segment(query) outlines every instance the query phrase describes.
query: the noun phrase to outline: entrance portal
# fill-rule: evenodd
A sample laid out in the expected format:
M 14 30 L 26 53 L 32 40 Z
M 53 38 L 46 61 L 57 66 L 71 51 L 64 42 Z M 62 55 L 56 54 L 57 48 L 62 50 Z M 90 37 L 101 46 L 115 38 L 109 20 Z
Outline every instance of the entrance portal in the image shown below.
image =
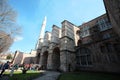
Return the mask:
M 36 63 L 39 64 L 40 62 L 40 53 L 38 53 Z
M 42 64 L 43 62 L 42 66 L 42 69 L 47 69 L 47 63 L 48 55 L 48 51 L 46 51 L 43 53 L 43 57 Z
M 59 70 L 60 66 L 60 50 L 57 46 L 55 49 L 54 47 L 52 60 L 53 64 L 52 62 L 53 66 L 52 64 L 54 70 Z

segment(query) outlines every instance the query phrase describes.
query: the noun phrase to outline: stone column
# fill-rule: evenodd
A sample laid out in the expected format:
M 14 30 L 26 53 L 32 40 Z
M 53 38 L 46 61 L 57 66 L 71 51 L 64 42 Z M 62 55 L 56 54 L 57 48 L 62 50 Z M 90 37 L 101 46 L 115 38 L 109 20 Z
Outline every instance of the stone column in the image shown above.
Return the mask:
M 62 22 L 62 37 L 60 41 L 60 60 L 61 64 L 60 69 L 65 72 L 72 71 L 74 71 L 75 67 L 75 62 L 76 64 L 75 57 L 75 51 L 74 53 L 75 49 L 74 51 L 75 44 L 75 40 L 74 35 L 75 37 L 74 32 L 75 34 L 74 29 L 74 27 L 75 25 L 65 20 L 65 21 Z
M 67 37 L 63 37 L 62 39 L 61 37 L 61 44 L 60 53 L 60 57 L 61 67 L 60 65 L 61 70 L 65 72 L 72 71 L 75 69 L 75 58 L 74 45 L 74 41 L 71 39 Z
M 49 50 L 48 58 L 47 69 L 52 70 L 53 69 L 52 64 L 52 50 Z

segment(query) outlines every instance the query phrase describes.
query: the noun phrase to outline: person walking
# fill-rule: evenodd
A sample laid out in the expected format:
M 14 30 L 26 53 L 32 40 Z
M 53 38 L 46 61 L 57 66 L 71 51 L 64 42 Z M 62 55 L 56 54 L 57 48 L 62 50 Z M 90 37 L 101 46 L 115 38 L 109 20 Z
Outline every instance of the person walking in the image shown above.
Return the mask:
M 15 68 L 17 71 L 18 67 L 18 64 L 14 64 L 16 65 L 13 65 L 11 69 L 10 76 L 12 76 L 14 72 Z
M 0 74 L 0 78 L 2 75 L 5 71 L 5 70 L 9 68 L 9 66 L 10 62 L 8 60 L 7 63 L 4 64 L 2 68 L 2 70 Z

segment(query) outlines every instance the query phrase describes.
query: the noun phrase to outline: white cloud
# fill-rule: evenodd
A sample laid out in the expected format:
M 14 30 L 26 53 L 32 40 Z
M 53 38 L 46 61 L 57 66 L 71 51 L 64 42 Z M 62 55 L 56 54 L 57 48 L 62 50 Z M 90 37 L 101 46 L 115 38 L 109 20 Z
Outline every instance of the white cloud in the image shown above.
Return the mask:
M 15 43 L 17 41 L 23 40 L 23 37 L 19 36 L 16 36 L 14 39 Z

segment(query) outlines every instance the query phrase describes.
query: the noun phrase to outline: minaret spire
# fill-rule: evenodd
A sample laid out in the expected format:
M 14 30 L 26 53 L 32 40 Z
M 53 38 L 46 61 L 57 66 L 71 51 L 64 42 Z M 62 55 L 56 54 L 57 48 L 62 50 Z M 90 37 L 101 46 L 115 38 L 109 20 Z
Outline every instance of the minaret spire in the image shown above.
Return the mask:
M 41 27 L 39 39 L 36 45 L 36 49 L 40 48 L 42 44 L 45 32 L 46 23 L 47 21 L 47 17 L 45 16 L 42 24 Z
M 40 34 L 39 39 L 43 39 L 44 38 L 45 30 L 47 19 L 46 15 L 42 24 Z

